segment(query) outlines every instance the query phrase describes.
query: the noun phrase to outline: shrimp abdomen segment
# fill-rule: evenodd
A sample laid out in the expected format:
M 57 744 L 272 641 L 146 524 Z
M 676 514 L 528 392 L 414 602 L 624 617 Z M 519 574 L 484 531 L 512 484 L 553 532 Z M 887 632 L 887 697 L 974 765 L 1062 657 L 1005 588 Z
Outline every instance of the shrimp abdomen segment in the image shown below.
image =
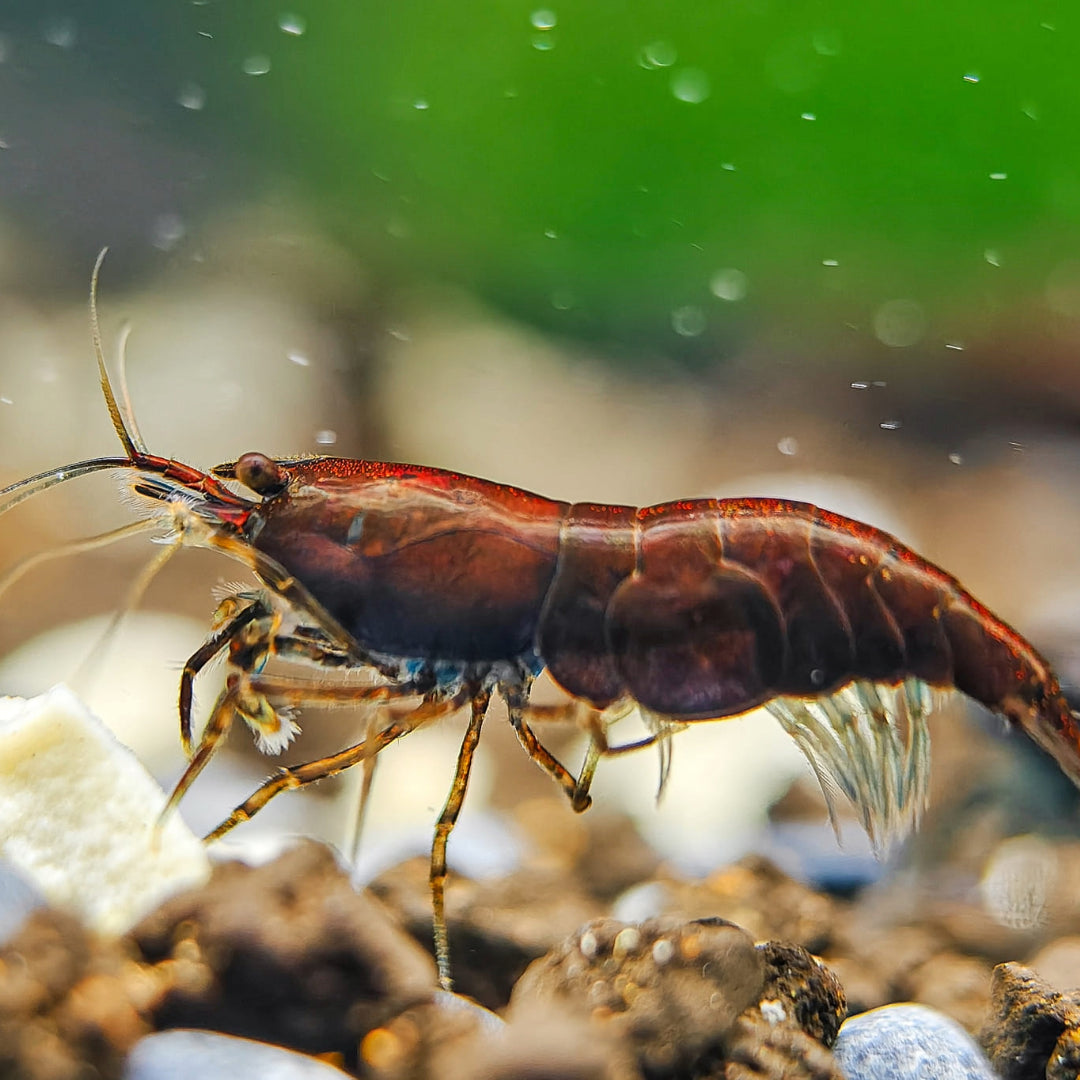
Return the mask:
M 735 715 L 780 697 L 822 697 L 856 680 L 894 686 L 911 677 L 937 687 L 952 687 L 1020 724 L 1055 756 L 1069 775 L 1080 777 L 1080 731 L 1045 660 L 1022 638 L 971 597 L 956 580 L 881 531 L 803 503 L 758 499 L 684 501 L 641 509 L 573 506 L 564 521 L 558 568 L 540 620 L 539 651 L 555 679 L 570 692 L 602 707 L 622 697 L 680 721 Z

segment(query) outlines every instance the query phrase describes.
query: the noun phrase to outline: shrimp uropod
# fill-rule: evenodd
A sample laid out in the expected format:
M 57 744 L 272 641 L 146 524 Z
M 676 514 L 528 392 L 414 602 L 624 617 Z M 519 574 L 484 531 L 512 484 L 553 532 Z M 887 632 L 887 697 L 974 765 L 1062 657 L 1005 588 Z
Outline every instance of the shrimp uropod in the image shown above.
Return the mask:
M 802 503 L 771 499 L 694 499 L 644 508 L 554 501 L 519 489 L 435 468 L 328 457 L 277 459 L 253 452 L 206 472 L 147 452 L 124 395 L 118 404 L 102 355 L 95 303 L 99 256 L 91 291 L 91 315 L 102 390 L 125 455 L 90 459 L 24 479 L 0 491 L 0 512 L 61 482 L 99 470 L 126 470 L 152 521 L 168 524 L 178 545 L 214 548 L 249 566 L 262 586 L 223 600 L 205 643 L 185 664 L 180 686 L 181 737 L 191 758 L 167 805 L 178 803 L 238 716 L 271 753 L 283 749 L 293 734 L 292 710 L 321 703 L 358 703 L 383 710 L 363 740 L 324 758 L 280 769 L 208 836 L 213 840 L 250 818 L 278 794 L 374 761 L 380 750 L 427 722 L 468 706 L 469 720 L 449 796 L 435 828 L 430 874 L 439 978 L 451 985 L 444 905 L 447 840 L 458 815 L 490 698 L 498 694 L 526 753 L 559 784 L 576 810 L 586 809 L 594 770 L 602 756 L 657 744 L 665 779 L 670 734 L 687 723 L 729 717 L 766 705 L 806 752 L 832 809 L 836 788 L 851 799 L 873 840 L 881 844 L 912 827 L 925 803 L 929 758 L 926 718 L 938 690 L 956 689 L 1022 728 L 1080 785 L 1080 725 L 1049 666 L 1028 642 L 976 601 L 959 582 L 880 530 Z M 570 719 L 590 733 L 589 753 L 576 776 L 556 760 L 532 731 L 533 720 Z M 226 684 L 197 743 L 191 733 L 192 686 L 199 670 L 221 653 L 230 664 Z M 264 671 L 271 655 L 325 669 L 368 670 L 369 686 Z M 609 745 L 608 727 L 636 706 L 652 732 L 634 744 Z M 545 667 L 570 698 L 563 706 L 533 706 L 528 698 L 533 681 Z

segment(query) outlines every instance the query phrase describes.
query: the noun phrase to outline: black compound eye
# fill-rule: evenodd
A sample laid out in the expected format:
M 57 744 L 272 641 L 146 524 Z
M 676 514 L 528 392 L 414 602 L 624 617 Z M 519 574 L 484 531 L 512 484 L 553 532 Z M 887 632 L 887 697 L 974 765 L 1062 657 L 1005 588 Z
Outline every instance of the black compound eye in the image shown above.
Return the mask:
M 256 452 L 250 452 L 240 456 L 235 465 L 235 477 L 242 484 L 260 495 L 274 495 L 285 486 L 286 480 L 275 461 L 263 454 Z

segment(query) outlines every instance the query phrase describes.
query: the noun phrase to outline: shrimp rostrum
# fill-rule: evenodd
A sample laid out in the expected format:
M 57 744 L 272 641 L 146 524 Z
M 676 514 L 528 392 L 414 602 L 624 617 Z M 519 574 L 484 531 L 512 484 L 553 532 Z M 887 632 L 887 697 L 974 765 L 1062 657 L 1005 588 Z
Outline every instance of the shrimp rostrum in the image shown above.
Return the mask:
M 1028 642 L 974 599 L 959 582 L 880 530 L 803 503 L 769 499 L 699 499 L 643 508 L 557 501 L 493 482 L 432 468 L 329 457 L 281 459 L 251 452 L 207 472 L 147 452 L 127 406 L 120 408 L 106 372 L 93 317 L 103 392 L 125 455 L 91 459 L 21 481 L 0 492 L 0 511 L 70 478 L 101 470 L 127 471 L 153 522 L 165 521 L 179 544 L 215 548 L 247 565 L 262 586 L 224 601 L 206 642 L 186 664 L 180 685 L 181 733 L 191 759 L 169 802 L 175 806 L 238 716 L 270 751 L 283 748 L 293 729 L 291 712 L 308 705 L 353 702 L 382 710 L 364 739 L 326 758 L 280 769 L 209 835 L 214 839 L 253 816 L 274 796 L 372 761 L 381 749 L 425 723 L 467 707 L 469 720 L 449 798 L 435 828 L 430 875 L 440 976 L 450 984 L 443 901 L 447 840 L 462 804 L 474 752 L 491 697 L 500 696 L 522 747 L 583 811 L 594 770 L 602 756 L 656 743 L 665 762 L 671 733 L 692 722 L 732 717 L 764 705 L 777 716 L 809 757 L 832 807 L 837 790 L 851 799 L 873 839 L 881 843 L 914 823 L 925 801 L 929 750 L 926 719 L 938 691 L 956 689 L 1023 729 L 1080 785 L 1080 721 L 1067 705 L 1051 668 Z M 586 759 L 576 776 L 557 761 L 533 732 L 533 721 L 562 718 L 580 724 L 590 738 Z M 192 683 L 200 668 L 222 652 L 230 663 L 226 684 L 197 743 L 191 733 Z M 307 681 L 264 667 L 272 655 L 331 669 L 367 670 L 371 681 Z M 647 724 L 648 736 L 620 746 L 609 741 L 610 725 L 636 707 Z M 530 686 L 544 668 L 570 698 L 565 706 L 530 705 Z

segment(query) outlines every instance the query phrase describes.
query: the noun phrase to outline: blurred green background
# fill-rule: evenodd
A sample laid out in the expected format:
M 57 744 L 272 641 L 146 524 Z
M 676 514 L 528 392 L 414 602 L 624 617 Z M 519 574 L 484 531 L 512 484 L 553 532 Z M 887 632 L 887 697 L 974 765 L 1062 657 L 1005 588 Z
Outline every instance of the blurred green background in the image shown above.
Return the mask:
M 110 0 L 88 10 L 12 2 L 3 17 L 12 113 L 33 84 L 61 111 L 74 97 L 114 108 L 181 159 L 164 183 L 185 223 L 228 198 L 286 187 L 386 283 L 449 282 L 544 330 L 595 343 L 617 364 L 649 367 L 661 358 L 695 369 L 723 363 L 763 331 L 827 341 L 847 323 L 871 342 L 933 352 L 936 365 L 958 361 L 940 349 L 1032 306 L 1056 318 L 1080 315 L 1080 265 L 1075 263 L 1080 217 L 1080 83 L 1075 79 L 1080 15 L 1062 3 L 819 3 L 573 0 L 550 5 L 490 0 L 363 2 L 352 0 L 138 3 Z M 85 238 L 87 218 L 115 245 L 117 215 L 137 229 L 140 195 L 124 187 L 156 178 L 146 164 L 128 178 L 89 124 L 78 130 L 84 178 L 91 182 L 107 160 L 115 182 L 83 185 L 75 237 Z M 60 193 L 25 183 L 18 194 L 48 230 L 74 213 Z

